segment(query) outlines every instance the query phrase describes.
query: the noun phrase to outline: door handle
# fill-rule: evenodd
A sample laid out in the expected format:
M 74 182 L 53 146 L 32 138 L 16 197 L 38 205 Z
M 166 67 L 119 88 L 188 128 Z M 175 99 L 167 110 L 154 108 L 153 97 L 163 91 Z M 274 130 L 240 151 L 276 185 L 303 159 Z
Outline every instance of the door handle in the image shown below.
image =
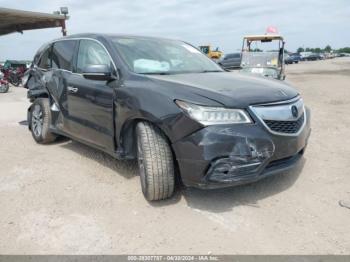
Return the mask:
M 67 88 L 69 92 L 73 93 L 77 93 L 78 92 L 78 88 L 72 86 L 68 86 Z

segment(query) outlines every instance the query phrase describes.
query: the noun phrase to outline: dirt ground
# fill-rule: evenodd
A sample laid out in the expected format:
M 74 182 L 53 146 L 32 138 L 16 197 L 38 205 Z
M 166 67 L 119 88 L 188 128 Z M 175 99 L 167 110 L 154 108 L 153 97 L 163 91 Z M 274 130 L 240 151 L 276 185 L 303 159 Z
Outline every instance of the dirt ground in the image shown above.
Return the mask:
M 116 161 L 107 155 L 73 141 L 63 140 L 50 145 L 39 145 L 35 143 L 24 122 L 28 105 L 25 89 L 12 87 L 9 93 L 0 95 L 0 254 L 9 254 L 186 254 L 302 254 L 350 254 L 350 210 L 339 205 L 339 200 L 350 201 L 350 58 L 339 58 L 333 60 L 310 62 L 287 66 L 287 81 L 295 85 L 312 111 L 312 134 L 304 158 L 294 171 L 269 178 L 254 184 L 222 190 L 204 191 L 189 189 L 180 189 L 171 200 L 150 204 L 143 197 L 135 163 Z

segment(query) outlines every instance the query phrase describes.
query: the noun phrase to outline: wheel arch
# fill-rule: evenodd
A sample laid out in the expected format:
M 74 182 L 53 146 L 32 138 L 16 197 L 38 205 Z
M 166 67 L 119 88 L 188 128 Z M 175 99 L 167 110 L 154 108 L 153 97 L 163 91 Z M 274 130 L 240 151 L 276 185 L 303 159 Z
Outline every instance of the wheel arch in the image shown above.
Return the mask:
M 38 89 L 28 90 L 27 96 L 29 99 L 32 104 L 35 100 L 35 99 L 40 98 L 50 98 L 50 96 L 47 90 L 43 88 L 44 89 Z
M 177 184 L 183 185 L 181 175 L 179 171 L 179 166 L 174 148 L 170 138 L 165 129 L 164 126 L 160 125 L 158 122 L 146 117 L 136 117 L 126 121 L 123 125 L 119 137 L 119 146 L 121 146 L 125 156 L 128 158 L 137 159 L 137 144 L 136 131 L 136 127 L 139 122 L 146 122 L 150 123 L 159 129 L 164 135 L 168 142 L 173 156 L 173 160 L 175 171 L 175 179 Z
M 125 156 L 132 158 L 136 158 L 136 127 L 137 123 L 142 122 L 146 122 L 150 123 L 159 129 L 165 136 L 166 137 L 173 152 L 171 140 L 168 134 L 163 125 L 159 124 L 154 118 L 150 117 L 140 116 L 136 116 L 125 121 L 122 126 L 120 130 L 120 132 L 117 138 L 118 142 L 118 147 L 121 147 L 123 152 Z

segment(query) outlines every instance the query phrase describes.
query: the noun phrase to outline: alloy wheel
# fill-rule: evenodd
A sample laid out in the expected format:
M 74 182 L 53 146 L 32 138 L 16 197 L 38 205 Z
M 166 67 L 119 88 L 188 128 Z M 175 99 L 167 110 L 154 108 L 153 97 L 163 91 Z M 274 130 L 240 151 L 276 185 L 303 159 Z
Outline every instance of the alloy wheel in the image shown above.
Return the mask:
M 35 136 L 38 137 L 42 134 L 43 124 L 43 113 L 40 105 L 36 104 L 32 112 L 32 120 L 31 125 L 32 123 L 32 129 Z

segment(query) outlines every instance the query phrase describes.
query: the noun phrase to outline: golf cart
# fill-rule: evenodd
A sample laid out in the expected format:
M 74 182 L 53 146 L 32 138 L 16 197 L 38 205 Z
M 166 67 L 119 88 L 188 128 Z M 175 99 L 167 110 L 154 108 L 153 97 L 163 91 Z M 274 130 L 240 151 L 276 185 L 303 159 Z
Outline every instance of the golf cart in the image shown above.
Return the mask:
M 285 80 L 284 63 L 284 41 L 282 36 L 278 35 L 270 35 L 267 34 L 263 35 L 257 35 L 245 36 L 243 39 L 242 51 L 241 68 L 241 72 L 250 73 L 273 78 L 281 80 Z M 271 41 L 278 41 L 278 49 L 273 48 L 270 52 L 263 49 L 264 44 L 273 42 Z M 269 44 L 267 48 L 272 48 Z

